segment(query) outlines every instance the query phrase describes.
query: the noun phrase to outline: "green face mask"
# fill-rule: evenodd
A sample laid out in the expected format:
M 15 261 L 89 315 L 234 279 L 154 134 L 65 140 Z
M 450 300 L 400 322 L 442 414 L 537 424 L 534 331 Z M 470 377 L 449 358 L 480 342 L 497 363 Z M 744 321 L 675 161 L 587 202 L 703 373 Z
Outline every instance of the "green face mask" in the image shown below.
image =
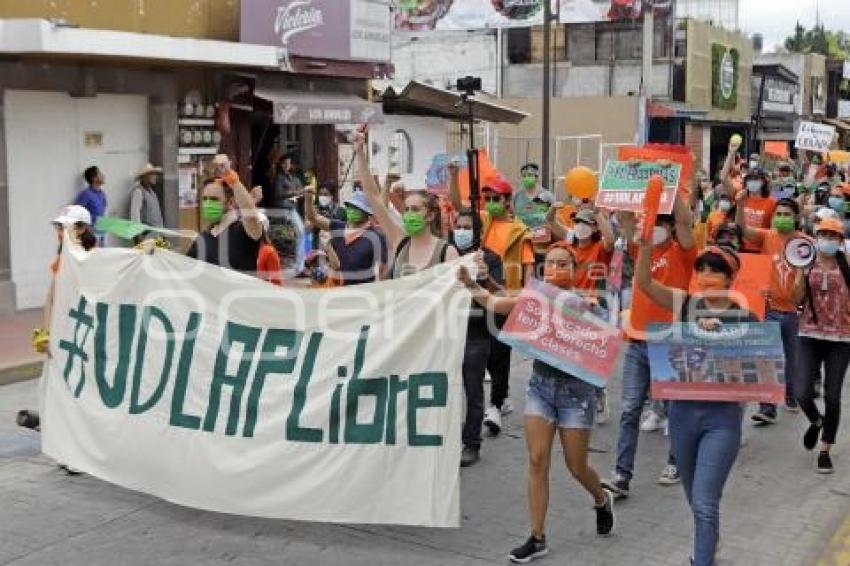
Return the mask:
M 500 202 L 487 201 L 485 207 L 486 212 L 492 217 L 502 217 L 505 213 L 505 205 Z
M 524 189 L 531 189 L 535 187 L 537 183 L 537 178 L 534 176 L 522 176 L 521 183 Z
M 403 218 L 403 223 L 405 231 L 409 236 L 416 236 L 422 233 L 426 228 L 426 223 L 425 214 L 421 212 L 415 212 L 409 211 L 404 213 Z
M 783 233 L 787 233 L 792 232 L 795 228 L 795 221 L 792 217 L 784 216 L 775 216 L 772 222 L 773 226 L 778 232 Z
M 224 214 L 224 204 L 220 201 L 209 199 L 203 199 L 201 207 L 201 211 L 203 219 L 211 223 L 216 223 L 220 221 Z
M 366 219 L 366 214 L 362 211 L 354 207 L 346 207 L 345 211 L 346 215 L 346 219 L 349 224 L 354 224 L 354 225 L 362 223 Z

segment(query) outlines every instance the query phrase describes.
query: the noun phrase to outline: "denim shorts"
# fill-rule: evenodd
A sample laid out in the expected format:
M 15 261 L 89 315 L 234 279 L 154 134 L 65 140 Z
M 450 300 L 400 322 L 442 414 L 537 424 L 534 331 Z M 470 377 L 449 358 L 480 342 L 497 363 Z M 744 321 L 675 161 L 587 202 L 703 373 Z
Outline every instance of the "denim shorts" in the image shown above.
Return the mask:
M 565 377 L 545 376 L 533 371 L 526 390 L 525 416 L 535 416 L 540 417 L 562 429 L 593 429 L 597 409 L 596 405 L 598 390 L 595 386 L 571 376 Z

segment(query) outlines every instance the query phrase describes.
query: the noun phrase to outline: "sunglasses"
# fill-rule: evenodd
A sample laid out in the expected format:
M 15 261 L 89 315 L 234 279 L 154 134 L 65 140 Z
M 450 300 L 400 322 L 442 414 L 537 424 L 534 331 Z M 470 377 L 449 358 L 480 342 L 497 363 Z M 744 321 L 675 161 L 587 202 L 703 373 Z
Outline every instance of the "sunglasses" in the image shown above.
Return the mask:
M 502 197 L 498 195 L 485 195 L 482 199 L 486 202 L 501 202 Z

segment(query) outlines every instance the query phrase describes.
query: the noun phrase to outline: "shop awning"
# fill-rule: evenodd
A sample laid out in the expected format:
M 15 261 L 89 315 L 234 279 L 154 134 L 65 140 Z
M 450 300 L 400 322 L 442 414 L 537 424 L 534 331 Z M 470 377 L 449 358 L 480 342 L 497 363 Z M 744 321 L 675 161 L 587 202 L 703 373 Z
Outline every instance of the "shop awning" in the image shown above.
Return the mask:
M 459 121 L 465 121 L 469 119 L 470 104 L 473 117 L 478 120 L 496 123 L 518 124 L 528 117 L 527 113 L 475 98 L 468 104 L 464 102 L 460 94 L 431 86 L 417 81 L 411 81 L 400 93 L 390 87 L 377 97 L 383 104 L 385 114 L 400 114 L 442 118 Z
M 850 131 L 850 123 L 844 121 L 839 119 L 833 118 L 825 118 L 821 120 L 824 123 L 834 126 L 839 129 L 847 131 Z
M 381 105 L 369 102 L 352 94 L 325 92 L 313 92 L 294 90 L 275 90 L 267 88 L 256 88 L 254 92 L 255 97 L 268 101 L 273 105 L 273 119 L 276 124 L 344 124 L 383 123 L 383 114 Z

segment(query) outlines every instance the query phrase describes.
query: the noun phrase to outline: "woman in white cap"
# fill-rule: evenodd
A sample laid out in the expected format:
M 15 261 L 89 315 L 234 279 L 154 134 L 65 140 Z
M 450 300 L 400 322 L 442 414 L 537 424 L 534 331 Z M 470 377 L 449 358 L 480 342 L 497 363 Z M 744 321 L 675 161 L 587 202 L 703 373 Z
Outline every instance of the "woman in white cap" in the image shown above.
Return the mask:
M 96 246 L 97 238 L 92 229 L 92 220 L 89 211 L 81 205 L 71 205 L 62 209 L 59 215 L 51 222 L 55 229 L 58 241 L 58 246 L 56 255 L 49 267 L 51 276 L 43 310 L 43 327 L 33 331 L 33 347 L 36 352 L 50 355 L 49 347 L 50 325 L 52 315 L 55 284 L 55 277 L 59 272 L 65 232 L 67 229 L 70 242 L 81 247 L 88 252 Z M 36 411 L 20 410 L 17 416 L 18 425 L 39 430 L 39 416 Z M 60 467 L 70 474 L 75 475 L 80 473 L 60 463 Z

